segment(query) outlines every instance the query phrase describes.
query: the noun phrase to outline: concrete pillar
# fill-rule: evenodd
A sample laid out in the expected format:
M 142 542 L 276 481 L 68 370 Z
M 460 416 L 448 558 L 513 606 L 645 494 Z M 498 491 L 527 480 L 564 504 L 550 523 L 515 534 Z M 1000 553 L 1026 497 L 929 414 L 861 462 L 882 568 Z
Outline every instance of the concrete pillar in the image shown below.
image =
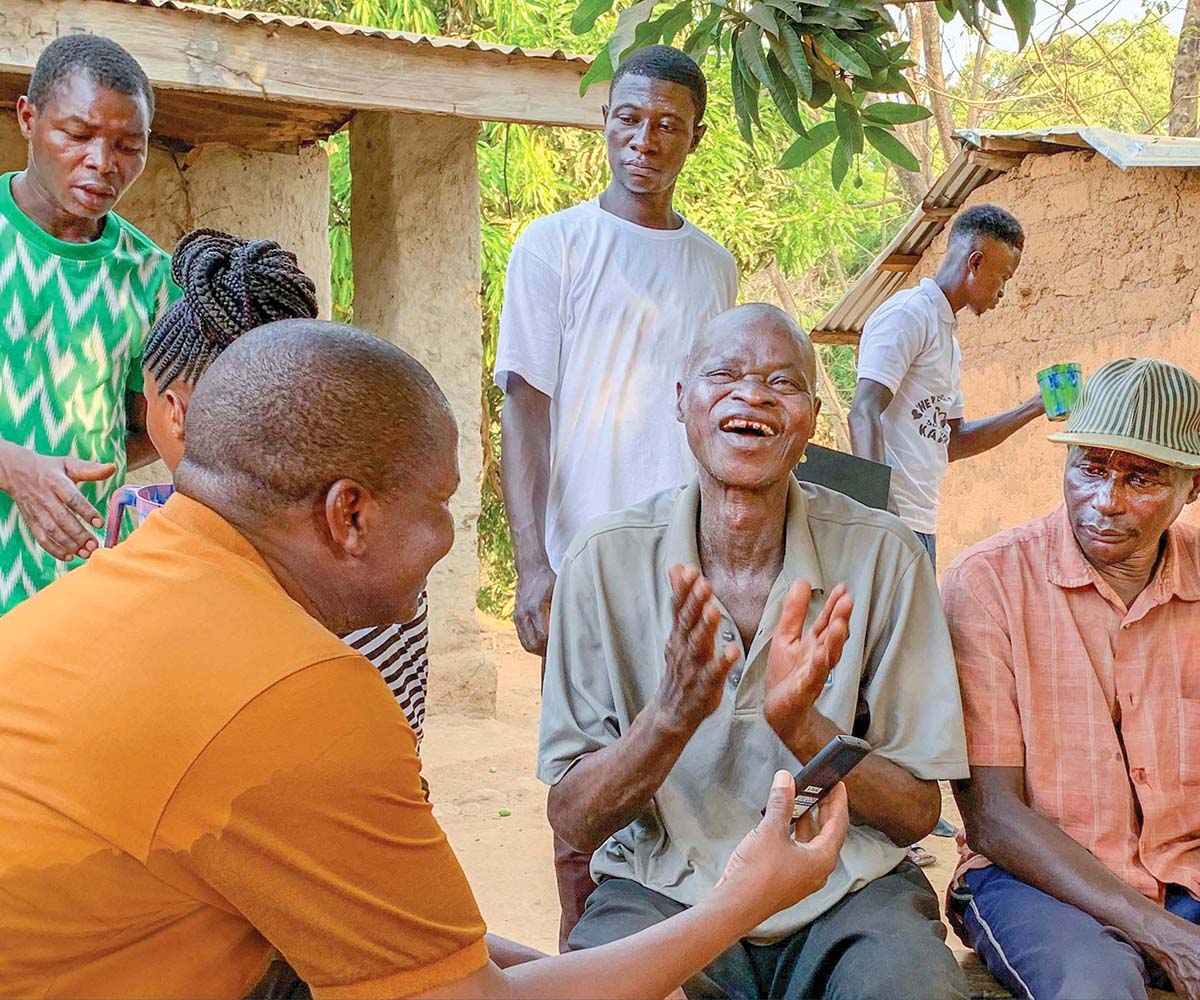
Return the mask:
M 329 197 L 329 162 L 324 149 L 316 144 L 292 153 L 249 150 L 220 142 L 197 146 L 184 156 L 174 157 L 158 148 L 152 149 L 145 174 L 122 201 L 118 211 L 169 251 L 181 236 L 195 228 L 215 228 L 249 239 L 272 239 L 296 254 L 300 265 L 315 281 L 321 317 L 329 318 L 331 303 L 331 256 L 328 235 Z M 129 475 L 128 481 L 136 485 L 169 481 L 170 475 L 160 461 Z
M 451 403 L 458 421 L 461 486 L 452 504 L 457 531 L 453 550 L 434 571 L 428 584 L 431 651 L 430 702 L 435 709 L 490 716 L 495 710 L 496 670 L 484 654 L 474 611 L 478 586 L 477 526 L 482 465 L 481 410 L 480 202 L 476 158 L 477 123 L 449 117 L 361 111 L 351 120 L 352 230 L 355 324 L 401 346 L 428 367 Z
M 299 265 L 314 279 L 322 318 L 329 318 L 331 306 L 331 254 L 329 242 L 329 160 L 324 148 L 316 144 L 304 147 L 296 153 L 251 150 L 222 143 L 209 143 L 197 147 L 187 154 L 184 171 L 189 211 L 189 228 L 215 228 L 249 239 L 272 239 L 297 255 Z

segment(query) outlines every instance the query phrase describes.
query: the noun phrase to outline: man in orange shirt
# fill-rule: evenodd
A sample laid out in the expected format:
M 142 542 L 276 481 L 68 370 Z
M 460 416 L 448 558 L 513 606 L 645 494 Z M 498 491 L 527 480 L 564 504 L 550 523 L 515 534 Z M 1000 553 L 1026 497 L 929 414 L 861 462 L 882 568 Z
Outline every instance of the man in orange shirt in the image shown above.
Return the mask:
M 545 958 L 503 971 L 491 963 L 476 902 L 421 789 L 414 734 L 377 670 L 333 633 L 411 615 L 429 572 L 454 539 L 448 502 L 458 485 L 455 424 L 444 397 L 425 369 L 398 348 L 360 331 L 311 319 L 261 326 L 226 349 L 197 386 L 189 408 L 187 449 L 176 473 L 177 494 L 121 545 L 103 552 L 0 619 L 0 997 L 241 997 L 256 982 L 277 947 L 318 997 L 473 996 L 587 996 L 662 996 L 770 915 L 819 888 L 834 868 L 849 818 L 843 789 L 822 810 L 822 830 L 807 844 L 788 835 L 795 786 L 786 771 L 777 774 L 764 822 L 740 844 L 718 888 L 695 909 L 638 936 L 586 955 Z
M 949 899 L 950 918 L 996 978 L 1020 998 L 1145 998 L 1147 983 L 1200 997 L 1200 656 L 1200 531 L 1175 519 L 1200 493 L 1200 383 L 1182 369 L 1153 359 L 1122 359 L 1096 371 L 1063 431 L 1050 439 L 1070 445 L 1064 476 L 1065 506 L 1054 513 L 996 536 L 965 553 L 945 574 L 943 593 L 960 675 L 972 777 L 955 788 L 966 826 L 963 856 Z

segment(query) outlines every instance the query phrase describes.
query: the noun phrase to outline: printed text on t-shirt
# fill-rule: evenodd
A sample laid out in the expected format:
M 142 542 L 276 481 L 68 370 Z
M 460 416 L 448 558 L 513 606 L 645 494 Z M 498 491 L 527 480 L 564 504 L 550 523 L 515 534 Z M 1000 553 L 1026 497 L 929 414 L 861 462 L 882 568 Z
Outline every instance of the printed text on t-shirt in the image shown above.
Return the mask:
M 953 402 L 953 398 L 947 394 L 939 394 L 921 400 L 911 411 L 911 416 L 918 425 L 918 434 L 941 445 L 949 445 L 951 433 L 946 410 Z

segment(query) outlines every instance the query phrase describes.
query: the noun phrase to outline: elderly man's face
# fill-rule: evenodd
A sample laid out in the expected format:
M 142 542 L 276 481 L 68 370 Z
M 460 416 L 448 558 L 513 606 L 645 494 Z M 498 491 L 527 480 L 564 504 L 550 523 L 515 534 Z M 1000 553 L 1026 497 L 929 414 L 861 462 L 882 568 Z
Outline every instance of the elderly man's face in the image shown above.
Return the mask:
M 1074 447 L 1069 453 L 1064 476 L 1064 495 L 1074 535 L 1089 562 L 1097 566 L 1115 566 L 1158 547 L 1163 534 L 1187 504 L 1195 500 L 1200 489 L 1200 473 L 1179 469 L 1129 453 L 1089 447 Z
M 740 315 L 740 309 L 715 322 L 693 352 L 691 368 L 678 388 L 677 415 L 686 428 L 689 444 L 702 469 L 725 485 L 753 489 L 771 485 L 791 474 L 812 435 L 819 406 L 813 391 L 815 375 L 811 345 L 802 344 L 793 333 L 768 316 Z

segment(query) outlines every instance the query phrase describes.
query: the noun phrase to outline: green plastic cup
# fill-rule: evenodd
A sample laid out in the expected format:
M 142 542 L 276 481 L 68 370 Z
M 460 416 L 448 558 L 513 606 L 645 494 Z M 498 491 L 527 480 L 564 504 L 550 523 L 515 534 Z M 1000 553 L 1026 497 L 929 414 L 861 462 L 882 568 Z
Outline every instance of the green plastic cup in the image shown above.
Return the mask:
M 1077 363 L 1062 363 L 1046 368 L 1036 373 L 1046 414 L 1051 421 L 1065 421 L 1079 398 L 1083 382 L 1081 365 Z

